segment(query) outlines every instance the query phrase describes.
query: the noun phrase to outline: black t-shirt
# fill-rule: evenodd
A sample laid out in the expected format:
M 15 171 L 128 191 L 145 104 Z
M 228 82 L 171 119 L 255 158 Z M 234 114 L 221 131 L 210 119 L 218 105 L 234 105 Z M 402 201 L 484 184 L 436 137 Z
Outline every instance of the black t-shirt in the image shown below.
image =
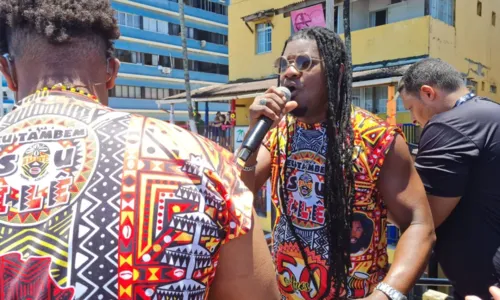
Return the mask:
M 453 283 L 457 294 L 462 298 L 468 295 L 476 295 L 484 299 L 489 299 L 488 287 L 495 283 L 493 258 L 500 245 L 500 105 L 486 99 L 477 97 L 449 111 L 436 115 L 425 127 L 422 133 L 416 163 L 417 169 L 429 194 L 440 197 L 461 197 L 459 203 L 442 225 L 436 229 L 437 239 L 435 250 L 439 261 L 446 275 Z

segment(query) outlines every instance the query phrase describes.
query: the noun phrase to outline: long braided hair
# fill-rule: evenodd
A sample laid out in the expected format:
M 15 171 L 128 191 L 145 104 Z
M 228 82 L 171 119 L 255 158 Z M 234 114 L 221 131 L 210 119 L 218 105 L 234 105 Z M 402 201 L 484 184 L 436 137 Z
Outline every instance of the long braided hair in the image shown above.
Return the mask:
M 330 294 L 331 280 L 335 283 L 335 299 L 340 296 L 341 286 L 347 286 L 347 278 L 351 264 L 350 259 L 350 244 L 352 216 L 352 204 L 354 196 L 354 180 L 352 156 L 353 152 L 353 130 L 351 120 L 351 87 L 349 83 L 352 79 L 344 44 L 340 37 L 332 31 L 321 27 L 312 27 L 301 30 L 290 37 L 285 44 L 284 50 L 289 42 L 300 39 L 316 41 L 326 78 L 327 98 L 327 122 L 326 130 L 327 146 L 325 172 L 325 185 L 324 200 L 326 225 L 329 248 L 329 280 L 326 292 L 318 297 L 326 297 Z M 305 256 L 304 250 L 300 252 Z

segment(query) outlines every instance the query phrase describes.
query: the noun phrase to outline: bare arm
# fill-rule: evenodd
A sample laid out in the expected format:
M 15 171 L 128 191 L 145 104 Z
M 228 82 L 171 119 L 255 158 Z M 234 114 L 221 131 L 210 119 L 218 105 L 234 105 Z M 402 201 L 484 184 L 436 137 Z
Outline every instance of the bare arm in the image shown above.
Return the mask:
M 250 190 L 255 194 L 263 185 L 270 176 L 271 170 L 271 157 L 270 153 L 268 149 L 261 145 L 259 150 L 250 157 L 246 164 L 248 166 L 256 166 L 255 170 L 251 171 L 241 171 L 241 179 Z
M 403 293 L 407 293 L 414 285 L 425 268 L 435 239 L 434 227 L 431 213 L 422 182 L 414 166 L 407 146 L 403 138 L 398 135 L 395 139 L 393 147 L 387 156 L 378 181 L 378 185 L 389 211 L 389 218 L 404 232 L 398 243 L 395 254 L 394 261 L 384 282 Z M 386 299 L 385 295 L 377 291 L 373 293 L 374 298 Z
M 278 90 L 274 87 L 272 87 L 267 90 L 265 94 L 255 98 L 254 102 L 250 107 L 250 126 L 249 133 L 258 121 L 260 117 L 265 116 L 275 121 L 272 127 L 275 127 L 284 115 L 296 108 L 298 104 L 294 101 L 286 102 L 283 92 Z M 271 174 L 271 154 L 267 148 L 261 145 L 259 149 L 247 160 L 246 165 L 248 167 L 256 166 L 255 170 L 249 171 L 242 171 L 241 178 L 247 187 L 255 194 L 263 185 L 270 176 Z M 260 102 L 264 99 L 265 105 Z
M 239 299 L 237 300 L 266 299 L 279 299 L 279 293 L 274 269 L 270 254 L 265 241 L 263 233 L 259 223 L 255 221 L 255 212 L 253 212 L 252 228 L 247 234 L 230 241 L 221 247 L 219 261 L 217 267 L 215 278 L 209 293 L 209 299 L 226 300 Z

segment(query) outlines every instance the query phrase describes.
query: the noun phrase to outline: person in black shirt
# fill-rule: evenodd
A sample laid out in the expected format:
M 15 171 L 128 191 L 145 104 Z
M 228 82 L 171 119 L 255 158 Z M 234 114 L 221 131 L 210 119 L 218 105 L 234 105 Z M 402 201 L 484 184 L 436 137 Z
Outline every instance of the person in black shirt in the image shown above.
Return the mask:
M 491 296 L 487 289 L 496 282 L 493 258 L 500 244 L 500 105 L 488 99 L 476 96 L 467 89 L 460 73 L 447 63 L 438 59 L 425 59 L 411 66 L 403 77 L 398 88 L 405 108 L 409 110 L 415 122 L 424 127 L 421 137 L 415 164 L 425 186 L 432 211 L 436 228 L 437 240 L 435 247 L 437 258 L 447 277 L 452 281 L 456 295 L 460 300 L 469 295 L 475 295 L 488 300 Z

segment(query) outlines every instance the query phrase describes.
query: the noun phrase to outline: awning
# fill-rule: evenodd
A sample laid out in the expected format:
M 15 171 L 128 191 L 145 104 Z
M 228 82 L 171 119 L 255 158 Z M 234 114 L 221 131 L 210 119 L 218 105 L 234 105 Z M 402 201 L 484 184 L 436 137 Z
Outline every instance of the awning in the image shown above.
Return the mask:
M 215 85 L 206 87 L 192 91 L 191 96 L 193 102 L 229 101 L 232 100 L 253 98 L 265 92 L 269 87 L 277 85 L 277 77 L 266 79 Z M 368 70 L 358 71 L 353 72 L 353 87 L 361 87 L 382 85 L 397 84 L 406 70 L 408 69 L 410 65 L 385 67 Z M 156 101 L 159 107 L 167 104 L 186 103 L 186 94 L 182 93 L 167 98 L 163 100 Z

